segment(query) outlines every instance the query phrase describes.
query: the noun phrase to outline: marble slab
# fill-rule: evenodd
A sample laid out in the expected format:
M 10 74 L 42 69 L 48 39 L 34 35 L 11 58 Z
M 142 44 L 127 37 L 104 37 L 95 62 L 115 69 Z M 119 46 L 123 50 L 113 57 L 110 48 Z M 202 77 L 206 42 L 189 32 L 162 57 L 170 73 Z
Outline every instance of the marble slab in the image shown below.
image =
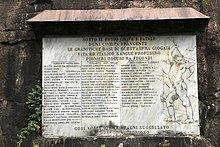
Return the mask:
M 65 137 L 114 136 L 139 135 L 137 136 L 178 135 L 182 136 L 189 135 L 199 135 L 198 89 L 197 76 L 196 45 L 196 36 L 192 35 L 184 35 L 180 36 L 101 36 L 79 37 L 49 37 L 43 38 L 43 44 L 42 85 L 44 89 L 43 102 L 43 136 L 47 138 Z

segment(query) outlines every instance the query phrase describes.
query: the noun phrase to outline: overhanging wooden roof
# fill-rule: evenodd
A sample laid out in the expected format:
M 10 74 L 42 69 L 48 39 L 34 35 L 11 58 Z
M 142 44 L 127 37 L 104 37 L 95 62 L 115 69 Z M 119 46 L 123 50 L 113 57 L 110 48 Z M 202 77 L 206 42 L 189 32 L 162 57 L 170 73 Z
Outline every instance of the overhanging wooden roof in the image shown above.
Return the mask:
M 118 21 L 145 20 L 177 20 L 198 19 L 203 19 L 208 20 L 211 18 L 190 7 L 182 7 L 178 8 L 139 8 L 117 9 L 109 9 L 87 10 L 46 10 L 40 13 L 34 17 L 26 21 L 31 23 L 34 22 L 59 22 L 90 21 Z

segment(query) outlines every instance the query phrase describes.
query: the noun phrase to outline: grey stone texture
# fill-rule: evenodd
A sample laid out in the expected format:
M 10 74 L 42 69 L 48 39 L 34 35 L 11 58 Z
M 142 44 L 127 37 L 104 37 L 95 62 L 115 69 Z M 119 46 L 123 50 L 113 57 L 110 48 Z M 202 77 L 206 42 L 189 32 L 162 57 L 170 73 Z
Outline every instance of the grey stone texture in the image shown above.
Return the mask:
M 0 147 L 15 147 L 17 139 L 16 135 L 27 123 L 27 118 L 30 113 L 24 103 L 28 93 L 36 84 L 41 84 L 41 34 L 33 30 L 25 21 L 45 9 L 99 9 L 122 8 L 130 8 L 134 7 L 141 8 L 150 7 L 154 8 L 159 7 L 181 7 L 190 6 L 211 17 L 208 27 L 197 33 L 198 38 L 197 43 L 197 54 L 198 70 L 200 110 L 201 137 L 194 138 L 186 137 L 185 138 L 176 136 L 163 138 L 165 136 L 155 137 L 136 137 L 130 136 L 122 138 L 71 138 L 49 139 L 44 139 L 38 134 L 31 134 L 22 146 L 29 147 L 36 145 L 44 147 L 99 147 L 105 145 L 105 147 L 116 147 L 123 144 L 124 147 L 157 147 L 162 146 L 164 139 L 170 142 L 170 147 L 186 147 L 190 146 L 197 147 L 220 147 L 220 68 L 220 2 L 217 0 L 71 0 L 0 0 Z M 59 33 L 59 28 L 54 27 L 52 31 Z M 104 32 L 108 33 L 108 26 Z M 129 28 L 127 25 L 125 28 Z M 72 32 L 77 34 L 78 32 Z

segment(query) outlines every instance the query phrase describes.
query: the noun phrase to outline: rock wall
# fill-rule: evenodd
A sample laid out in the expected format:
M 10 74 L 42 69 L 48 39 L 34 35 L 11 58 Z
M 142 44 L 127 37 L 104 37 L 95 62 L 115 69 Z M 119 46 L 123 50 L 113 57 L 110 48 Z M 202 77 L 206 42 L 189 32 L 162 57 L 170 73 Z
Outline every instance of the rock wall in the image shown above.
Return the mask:
M 201 32 L 198 42 L 198 70 L 199 90 L 201 129 L 201 138 L 167 138 L 171 141 L 171 146 L 199 146 L 203 147 L 213 146 L 217 147 L 220 146 L 220 77 L 220 2 L 217 0 L 128 0 L 74 0 L 72 1 L 66 0 L 0 0 L 0 147 L 15 147 L 17 139 L 16 135 L 26 124 L 29 113 L 24 101 L 33 86 L 41 83 L 41 38 L 37 36 L 26 22 L 27 19 L 46 9 L 100 9 L 136 7 L 140 8 L 149 7 L 179 7 L 190 6 L 211 17 L 210 23 L 204 32 Z M 72 146 L 97 147 L 103 145 L 112 147 L 121 144 L 127 147 L 139 147 L 146 146 L 157 147 L 164 137 L 150 138 L 108 138 L 68 139 L 62 139 L 46 140 L 35 134 L 28 137 L 28 140 L 24 142 L 23 146 L 32 146 L 37 144 L 40 146 Z

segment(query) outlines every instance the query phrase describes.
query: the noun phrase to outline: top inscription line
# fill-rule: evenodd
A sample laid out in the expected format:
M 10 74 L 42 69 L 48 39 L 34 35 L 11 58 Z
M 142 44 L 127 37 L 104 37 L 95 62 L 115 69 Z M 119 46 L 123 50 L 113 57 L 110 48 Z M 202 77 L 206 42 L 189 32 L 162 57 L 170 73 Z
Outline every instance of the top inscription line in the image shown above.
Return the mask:
M 131 37 L 87 37 L 83 38 L 83 41 L 152 41 L 156 39 L 154 36 L 146 36 L 148 37 L 139 36 L 133 37 L 133 36 Z

